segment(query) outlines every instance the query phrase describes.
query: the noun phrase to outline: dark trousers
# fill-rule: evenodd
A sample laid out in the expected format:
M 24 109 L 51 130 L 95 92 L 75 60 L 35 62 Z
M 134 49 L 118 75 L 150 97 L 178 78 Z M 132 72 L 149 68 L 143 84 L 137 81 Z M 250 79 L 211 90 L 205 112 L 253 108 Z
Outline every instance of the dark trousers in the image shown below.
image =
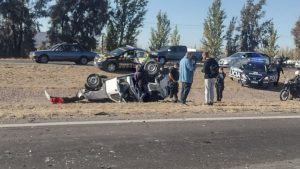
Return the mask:
M 175 100 L 178 100 L 178 86 L 179 88 L 178 82 L 169 81 L 170 94 L 170 98 L 173 98 L 174 96 Z
M 221 100 L 223 96 L 223 94 L 224 86 L 220 85 L 215 85 L 217 96 L 217 101 L 221 101 Z
M 146 84 L 142 85 L 137 87 L 138 91 L 137 89 L 138 93 L 137 92 L 138 95 L 138 100 L 141 102 L 143 102 L 148 92 L 148 89 Z
M 278 77 L 275 83 L 275 86 L 277 86 L 280 79 L 280 72 L 276 73 L 278 74 Z
M 188 83 L 182 82 L 181 97 L 180 96 L 181 103 L 185 104 L 186 102 L 186 100 L 190 91 L 192 84 L 193 83 Z

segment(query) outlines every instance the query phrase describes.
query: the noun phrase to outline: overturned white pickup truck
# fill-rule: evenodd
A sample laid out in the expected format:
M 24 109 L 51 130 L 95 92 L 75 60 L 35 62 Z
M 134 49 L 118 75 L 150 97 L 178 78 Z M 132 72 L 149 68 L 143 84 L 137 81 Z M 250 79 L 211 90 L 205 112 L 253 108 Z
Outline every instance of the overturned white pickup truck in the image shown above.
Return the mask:
M 135 86 L 134 78 L 134 74 L 130 74 L 109 79 L 105 76 L 96 74 L 92 74 L 88 76 L 88 77 L 84 88 L 79 90 L 75 97 L 56 97 L 50 96 L 45 89 L 45 94 L 48 99 L 53 103 L 66 103 L 75 102 L 81 100 L 86 99 L 90 101 L 98 101 L 110 99 L 111 101 L 118 102 L 130 102 L 139 101 L 138 91 Z M 145 101 L 156 101 L 165 99 L 169 95 L 168 90 L 168 74 L 162 74 L 155 78 L 154 82 L 149 82 L 147 85 L 148 89 L 147 94 Z

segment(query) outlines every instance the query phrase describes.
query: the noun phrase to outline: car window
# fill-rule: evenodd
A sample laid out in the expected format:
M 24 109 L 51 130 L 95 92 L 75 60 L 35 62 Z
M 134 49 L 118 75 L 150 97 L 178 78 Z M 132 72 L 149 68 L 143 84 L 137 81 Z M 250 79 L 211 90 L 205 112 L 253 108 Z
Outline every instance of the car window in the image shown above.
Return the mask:
M 63 51 L 69 52 L 70 50 L 71 52 L 71 45 L 64 45 L 63 47 Z
M 171 52 L 176 52 L 177 51 L 177 47 L 170 47 Z
M 70 51 L 75 52 L 79 52 L 80 50 L 78 46 L 74 45 L 70 46 Z
M 65 47 L 62 45 L 59 46 L 54 49 L 54 51 L 59 51 L 62 52 L 60 51 L 65 51 Z
M 54 50 L 59 46 L 61 45 L 57 44 L 55 46 L 54 44 L 51 48 L 50 46 L 50 50 Z
M 129 58 L 133 58 L 134 56 L 134 50 L 130 50 L 126 52 L 123 54 L 123 57 Z
M 180 46 L 179 49 L 180 52 L 186 52 L 186 47 L 182 46 Z
M 242 53 L 236 53 L 234 54 L 229 56 L 229 57 L 236 58 L 240 57 L 244 54 Z
M 126 50 L 122 48 L 119 48 L 115 49 L 108 53 L 108 55 L 112 56 L 117 57 L 124 53 L 125 51 Z
M 141 50 L 136 50 L 135 52 L 136 54 L 134 55 L 138 58 L 140 58 L 144 57 L 144 55 L 145 51 Z
M 166 47 L 163 47 L 157 51 L 165 51 L 169 49 L 169 46 L 164 46 Z

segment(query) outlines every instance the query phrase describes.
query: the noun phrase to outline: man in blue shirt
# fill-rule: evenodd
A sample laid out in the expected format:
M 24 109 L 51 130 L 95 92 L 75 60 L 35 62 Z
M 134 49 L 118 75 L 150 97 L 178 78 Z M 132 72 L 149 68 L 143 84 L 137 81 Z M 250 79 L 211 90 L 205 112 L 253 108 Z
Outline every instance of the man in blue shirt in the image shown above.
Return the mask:
M 195 68 L 195 66 L 192 61 L 193 53 L 193 51 L 188 51 L 185 56 L 181 59 L 179 67 L 179 80 L 182 84 L 182 86 L 180 100 L 182 104 L 186 104 L 186 100 L 189 93 L 192 85 L 194 72 Z

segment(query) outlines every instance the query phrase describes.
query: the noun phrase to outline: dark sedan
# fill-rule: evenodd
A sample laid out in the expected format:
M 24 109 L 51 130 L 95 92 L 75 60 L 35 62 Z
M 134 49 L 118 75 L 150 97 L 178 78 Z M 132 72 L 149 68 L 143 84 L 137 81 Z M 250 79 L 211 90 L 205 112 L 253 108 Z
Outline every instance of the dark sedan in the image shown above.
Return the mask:
M 242 62 L 234 64 L 230 69 L 230 74 L 228 75 L 232 78 L 236 78 L 239 81 L 242 86 L 256 86 L 267 87 L 271 84 L 277 85 L 276 84 L 278 77 L 277 71 L 276 67 L 267 65 L 263 62 L 256 62 L 250 61 L 252 62 L 248 62 L 244 63 Z
M 69 61 L 74 62 L 77 64 L 86 65 L 89 61 L 93 61 L 97 53 L 91 52 L 87 50 L 86 50 L 79 45 L 77 44 L 71 44 L 61 43 L 63 44 L 59 44 L 55 45 L 49 49 L 45 50 L 41 50 L 30 52 L 30 58 L 38 63 L 42 63 L 46 64 L 50 61 Z

